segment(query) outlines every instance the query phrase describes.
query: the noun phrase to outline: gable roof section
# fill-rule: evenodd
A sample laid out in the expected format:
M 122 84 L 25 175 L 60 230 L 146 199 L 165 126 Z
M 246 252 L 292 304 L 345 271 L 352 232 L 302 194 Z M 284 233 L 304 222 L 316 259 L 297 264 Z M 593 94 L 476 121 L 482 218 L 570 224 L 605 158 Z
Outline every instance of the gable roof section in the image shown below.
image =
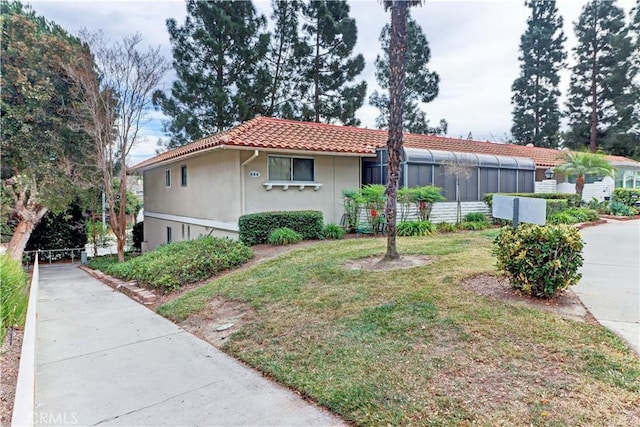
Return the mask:
M 148 159 L 132 167 L 131 170 L 142 170 L 158 164 L 192 155 L 218 147 L 238 147 L 254 149 L 303 151 L 361 156 L 370 156 L 375 154 L 375 150 L 386 146 L 388 131 L 318 123 L 296 121 L 264 117 L 257 117 L 232 129 L 191 143 Z M 404 133 L 404 143 L 406 147 L 424 149 L 529 158 L 533 160 L 537 167 L 552 167 L 564 162 L 564 152 L 554 149 L 459 139 L 428 135 L 410 134 Z M 618 156 L 608 156 L 613 164 L 640 165 L 637 161 Z
M 196 141 L 146 160 L 132 167 L 136 171 L 156 164 L 179 158 L 216 147 L 242 147 L 260 149 L 289 150 L 331 153 L 362 156 L 368 156 L 375 155 L 375 150 L 378 146 L 386 144 L 384 134 L 374 136 L 366 132 L 368 130 L 353 127 L 261 117 L 257 117 L 238 126 L 221 133 Z

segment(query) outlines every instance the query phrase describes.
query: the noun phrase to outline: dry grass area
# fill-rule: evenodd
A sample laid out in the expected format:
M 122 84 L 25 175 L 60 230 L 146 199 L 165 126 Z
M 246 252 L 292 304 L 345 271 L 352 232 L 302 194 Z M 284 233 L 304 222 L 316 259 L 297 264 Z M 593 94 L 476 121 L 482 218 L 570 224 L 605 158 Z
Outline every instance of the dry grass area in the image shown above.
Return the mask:
M 534 306 L 498 297 L 498 291 L 483 296 L 479 291 L 495 271 L 491 250 L 493 232 L 468 232 L 420 238 L 399 238 L 400 253 L 428 261 L 389 271 L 349 268 L 355 261 L 383 255 L 385 239 L 355 239 L 308 246 L 227 275 L 188 292 L 160 307 L 157 311 L 214 342 L 218 334 L 216 327 L 231 317 L 238 321 L 217 344 L 228 352 L 333 411 L 355 425 L 522 425 L 619 426 L 640 425 L 640 360 L 618 338 L 586 317 L 576 319 Z M 469 283 L 468 278 L 479 278 L 485 283 Z

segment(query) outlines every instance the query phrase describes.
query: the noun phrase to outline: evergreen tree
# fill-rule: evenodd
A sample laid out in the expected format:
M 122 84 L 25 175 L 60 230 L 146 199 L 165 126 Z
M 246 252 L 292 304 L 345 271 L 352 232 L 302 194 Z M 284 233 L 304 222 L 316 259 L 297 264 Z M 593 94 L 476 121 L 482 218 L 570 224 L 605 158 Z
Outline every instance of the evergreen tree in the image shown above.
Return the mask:
M 1 147 L 2 178 L 1 193 L 3 218 L 12 217 L 16 225 L 6 252 L 19 261 L 33 231 L 47 212 L 60 212 L 67 208 L 77 193 L 77 181 L 84 176 L 88 146 L 87 134 L 78 130 L 70 118 L 76 114 L 79 102 L 79 89 L 70 79 L 65 67 L 82 55 L 82 47 L 78 39 L 69 35 L 63 28 L 36 15 L 29 7 L 25 7 L 19 2 L 0 1 L 0 24 L 2 28 L 1 61 L 0 137 Z
M 301 48 L 298 29 L 299 15 L 302 4 L 299 0 L 272 0 L 273 11 L 271 17 L 275 27 L 271 34 L 268 53 L 266 58 L 270 75 L 272 78 L 264 115 L 286 118 L 295 118 L 299 113 L 296 101 L 299 97 L 296 93 L 295 83 L 298 77 L 298 66 L 300 62 Z
M 408 132 L 419 134 L 447 134 L 447 121 L 441 120 L 439 127 L 430 127 L 425 112 L 420 109 L 420 102 L 426 103 L 432 101 L 438 94 L 439 77 L 437 73 L 429 70 L 430 50 L 427 39 L 420 25 L 414 19 L 409 19 L 407 23 L 407 61 L 402 104 L 403 112 L 403 129 Z M 388 92 L 389 88 L 389 57 L 390 25 L 386 24 L 383 28 L 379 38 L 382 48 L 383 54 L 377 56 L 375 63 L 376 69 L 376 79 L 381 88 Z M 374 91 L 369 100 L 370 105 L 377 107 L 380 111 L 380 115 L 376 119 L 376 126 L 380 129 L 388 128 L 389 122 L 389 93 L 381 93 Z
M 524 4 L 531 9 L 531 14 L 527 21 L 528 27 L 521 37 L 520 48 L 520 74 L 512 86 L 513 95 L 512 102 L 514 104 L 512 133 L 517 144 L 525 145 L 529 143 L 543 147 L 557 147 L 561 115 L 558 100 L 560 93 L 558 87 L 560 79 L 559 71 L 564 65 L 566 54 L 563 48 L 565 37 L 562 30 L 563 20 L 558 14 L 555 0 L 528 0 Z
M 630 99 L 631 74 L 630 57 L 632 48 L 624 18 L 624 11 L 611 0 L 592 0 L 584 6 L 575 28 L 578 43 L 574 50 L 575 64 L 572 69 L 568 105 L 570 130 L 565 141 L 567 147 L 577 149 L 588 147 L 593 153 L 600 148 L 613 154 L 627 155 L 626 137 L 630 124 L 629 105 L 633 105 L 634 100 Z
M 304 54 L 300 66 L 300 75 L 297 90 L 301 97 L 299 118 L 303 120 L 330 123 L 339 122 L 346 125 L 357 125 L 361 122 L 355 117 L 356 111 L 362 106 L 366 92 L 366 81 L 350 85 L 363 70 L 365 65 L 363 55 L 352 55 L 357 39 L 357 29 L 355 20 L 349 16 L 350 7 L 345 0 L 331 1 L 323 0 L 321 1 L 311 1 L 302 7 L 303 24 L 302 29 L 303 33 L 301 50 Z
M 175 147 L 223 130 L 249 119 L 264 111 L 271 79 L 264 60 L 268 48 L 269 36 L 262 31 L 266 25 L 265 17 L 257 14 L 251 1 L 234 2 L 219 0 L 204 1 L 188 0 L 187 5 L 187 17 L 183 26 L 179 26 L 174 19 L 168 19 L 167 23 L 173 54 L 173 65 L 178 77 L 173 85 L 170 98 L 161 92 L 154 93 L 154 103 L 171 118 L 165 130 L 172 136 L 168 147 Z

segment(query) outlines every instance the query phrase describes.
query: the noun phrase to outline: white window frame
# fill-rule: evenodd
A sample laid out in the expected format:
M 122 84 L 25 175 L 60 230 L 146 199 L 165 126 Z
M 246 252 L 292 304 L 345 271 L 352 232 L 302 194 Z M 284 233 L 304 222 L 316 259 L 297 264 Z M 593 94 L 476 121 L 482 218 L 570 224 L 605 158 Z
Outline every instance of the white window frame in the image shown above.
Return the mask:
M 312 183 L 316 182 L 316 158 L 309 156 L 300 156 L 278 155 L 267 155 L 267 177 L 269 182 L 290 183 L 298 182 L 301 183 Z M 271 158 L 287 158 L 292 159 L 291 163 L 290 172 L 290 180 L 270 180 L 269 159 Z M 294 164 L 293 159 L 312 160 L 313 162 L 313 179 L 310 181 L 294 181 L 293 178 L 294 174 L 293 167 Z
M 180 166 L 180 179 L 181 187 L 187 187 L 188 181 L 187 177 L 188 175 L 188 169 L 186 164 L 184 164 Z
M 171 186 L 171 169 L 166 169 L 165 172 L 165 188 L 170 188 Z

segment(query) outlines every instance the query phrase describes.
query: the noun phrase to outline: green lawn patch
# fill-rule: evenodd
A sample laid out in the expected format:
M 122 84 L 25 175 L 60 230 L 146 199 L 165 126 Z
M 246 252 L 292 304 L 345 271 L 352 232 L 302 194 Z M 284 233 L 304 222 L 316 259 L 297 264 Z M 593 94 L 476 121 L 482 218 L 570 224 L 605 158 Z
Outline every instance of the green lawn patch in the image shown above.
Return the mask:
M 204 314 L 212 298 L 223 298 L 247 305 L 252 309 L 252 320 L 228 338 L 225 351 L 297 390 L 356 425 L 627 425 L 640 417 L 640 361 L 616 337 L 598 325 L 571 321 L 538 310 L 506 304 L 465 290 L 459 283 L 469 276 L 496 272 L 491 250 L 496 231 L 488 230 L 423 237 L 398 238 L 399 251 L 404 254 L 429 256 L 429 264 L 408 269 L 372 272 L 342 268 L 347 260 L 383 255 L 386 240 L 369 238 L 320 243 L 262 262 L 251 268 L 221 277 L 158 308 L 159 313 L 177 322 Z

